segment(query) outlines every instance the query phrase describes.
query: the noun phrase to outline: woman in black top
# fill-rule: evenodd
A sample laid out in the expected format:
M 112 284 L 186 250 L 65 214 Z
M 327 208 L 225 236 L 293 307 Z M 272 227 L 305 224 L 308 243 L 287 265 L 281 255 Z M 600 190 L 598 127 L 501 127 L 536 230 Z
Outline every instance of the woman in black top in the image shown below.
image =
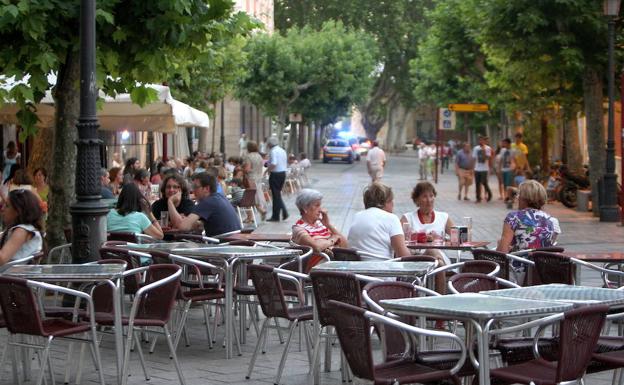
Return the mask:
M 152 206 L 152 212 L 156 219 L 160 219 L 162 211 L 168 211 L 167 200 L 179 191 L 181 191 L 182 198 L 178 206 L 176 206 L 178 213 L 185 215 L 190 214 L 195 202 L 189 199 L 189 191 L 187 183 L 182 176 L 175 174 L 171 174 L 166 176 L 160 187 L 161 198 L 154 202 Z

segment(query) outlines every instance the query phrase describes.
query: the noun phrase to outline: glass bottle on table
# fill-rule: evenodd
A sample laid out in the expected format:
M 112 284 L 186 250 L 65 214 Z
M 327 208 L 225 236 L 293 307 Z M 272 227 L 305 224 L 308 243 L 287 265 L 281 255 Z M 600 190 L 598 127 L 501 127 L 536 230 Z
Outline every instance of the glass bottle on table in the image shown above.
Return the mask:
M 467 232 L 467 242 L 471 242 L 472 240 L 472 218 L 470 217 L 463 217 L 463 222 L 465 227 L 466 226 L 468 231 Z
M 403 233 L 404 231 L 405 240 L 409 242 L 411 239 L 412 230 L 410 224 L 407 222 L 403 223 L 402 222 Z

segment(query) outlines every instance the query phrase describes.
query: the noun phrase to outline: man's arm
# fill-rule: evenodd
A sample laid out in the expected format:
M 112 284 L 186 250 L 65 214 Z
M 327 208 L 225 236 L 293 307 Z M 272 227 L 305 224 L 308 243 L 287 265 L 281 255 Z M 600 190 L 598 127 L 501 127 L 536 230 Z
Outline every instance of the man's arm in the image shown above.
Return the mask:
M 176 208 L 173 197 L 167 200 L 167 203 L 169 215 L 169 219 L 172 227 L 177 229 L 184 230 L 192 230 L 195 224 L 200 218 L 197 214 L 192 213 L 187 216 L 183 217 L 180 215 Z M 175 195 L 180 194 L 179 192 Z

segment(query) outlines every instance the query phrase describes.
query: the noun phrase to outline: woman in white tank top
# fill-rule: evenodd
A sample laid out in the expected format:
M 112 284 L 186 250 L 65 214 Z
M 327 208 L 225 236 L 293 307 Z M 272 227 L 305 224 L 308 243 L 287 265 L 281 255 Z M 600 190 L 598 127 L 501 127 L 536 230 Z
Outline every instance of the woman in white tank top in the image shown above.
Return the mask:
M 413 201 L 418 208 L 414 211 L 404 214 L 401 218 L 401 223 L 408 223 L 411 229 L 412 233 L 425 232 L 429 241 L 437 237 L 444 237 L 445 234 L 449 233 L 453 223 L 448 214 L 449 213 L 437 211 L 433 209 L 436 195 L 436 191 L 433 185 L 426 181 L 418 183 L 413 190 L 411 196 Z M 433 249 L 428 249 L 423 253 L 436 257 L 440 266 L 450 262 L 441 250 Z M 446 280 L 444 274 L 438 274 L 436 277 L 436 290 L 444 295 L 446 289 Z
M 9 261 L 23 258 L 34 254 L 42 250 L 43 244 L 41 232 L 43 223 L 43 212 L 40 206 L 40 201 L 35 194 L 28 190 L 18 189 L 10 192 L 7 197 L 2 197 L 4 201 L 2 212 L 2 219 L 7 230 L 0 237 L 0 265 L 3 265 Z

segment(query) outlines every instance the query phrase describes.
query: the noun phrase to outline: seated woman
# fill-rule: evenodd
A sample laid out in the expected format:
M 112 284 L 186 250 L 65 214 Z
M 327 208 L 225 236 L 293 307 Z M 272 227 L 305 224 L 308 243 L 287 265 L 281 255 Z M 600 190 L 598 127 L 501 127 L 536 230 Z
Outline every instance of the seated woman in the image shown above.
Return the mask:
M 138 187 L 135 184 L 131 183 L 124 186 L 119 196 L 115 209 L 110 210 L 107 216 L 107 232 L 129 232 L 137 234 L 143 233 L 158 239 L 162 239 L 164 235 L 160 225 L 158 221 L 151 212 L 149 203 L 146 198 L 142 195 Z
M 520 184 L 518 188 L 518 210 L 510 212 L 504 220 L 501 238 L 498 244 L 497 250 L 506 253 L 521 250 L 553 246 L 557 237 L 561 232 L 559 221 L 542 210 L 547 200 L 547 193 L 543 185 L 534 180 L 527 180 Z
M 2 219 L 6 229 L 0 237 L 0 265 L 4 265 L 11 260 L 18 260 L 29 256 L 41 251 L 43 244 L 41 232 L 43 228 L 43 213 L 40 207 L 39 199 L 33 192 L 26 190 L 19 189 L 9 192 L 2 210 Z
M 181 192 L 181 198 L 175 206 L 178 213 L 186 216 L 190 214 L 195 203 L 189 198 L 189 191 L 187 183 L 181 175 L 176 173 L 167 175 L 160 187 L 161 198 L 154 202 L 151 209 L 153 214 L 156 219 L 161 219 L 161 211 L 168 211 L 168 206 L 167 201 L 173 197 L 177 192 Z
M 365 210 L 355 214 L 347 239 L 351 247 L 382 256 L 389 259 L 396 257 L 409 256 L 410 252 L 406 245 L 403 229 L 398 217 L 392 213 L 394 208 L 393 193 L 391 188 L 379 182 L 374 182 L 365 189 L 363 196 Z
M 302 189 L 297 197 L 295 203 L 301 214 L 301 218 L 292 226 L 292 241 L 298 245 L 309 246 L 313 248 L 315 252 L 322 252 L 334 246 L 343 247 L 347 247 L 347 240 L 330 222 L 327 210 L 321 207 L 322 194 L 316 190 L 310 189 Z
M 404 214 L 401 218 L 401 224 L 408 224 L 412 232 L 417 233 L 425 232 L 430 240 L 437 237 L 444 238 L 445 234 L 449 234 L 453 223 L 449 217 L 448 213 L 434 210 L 435 197 L 438 196 L 435 188 L 430 182 L 424 181 L 418 183 L 414 188 L 411 195 L 412 200 L 417 207 L 417 210 Z M 423 254 L 434 256 L 438 261 L 439 266 L 451 263 L 441 250 L 433 249 L 428 249 Z M 443 273 L 436 276 L 436 288 L 441 293 L 445 293 L 446 283 L 446 278 Z

